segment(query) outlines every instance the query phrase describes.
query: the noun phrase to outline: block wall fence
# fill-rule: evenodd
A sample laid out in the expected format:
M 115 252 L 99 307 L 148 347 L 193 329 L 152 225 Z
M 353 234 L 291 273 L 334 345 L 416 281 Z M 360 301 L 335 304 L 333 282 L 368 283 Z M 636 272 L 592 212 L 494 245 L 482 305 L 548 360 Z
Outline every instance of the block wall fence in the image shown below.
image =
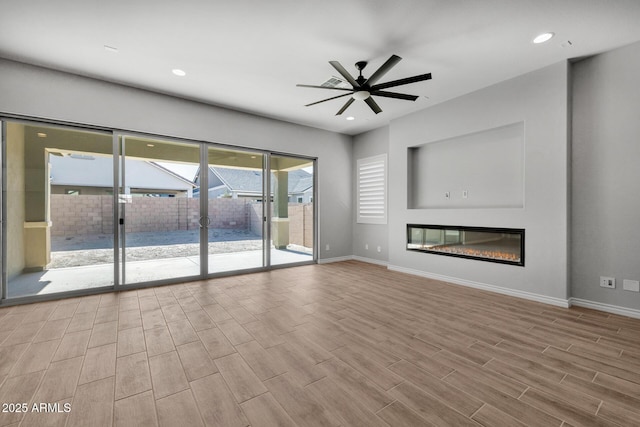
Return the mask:
M 77 196 L 52 194 L 50 202 L 50 220 L 52 221 L 51 236 L 70 236 L 94 234 L 111 234 L 113 229 L 113 197 L 109 195 L 85 195 Z M 133 197 L 126 207 L 126 219 L 125 224 L 127 232 L 162 232 L 199 229 L 199 210 L 200 200 L 196 198 L 165 198 Z M 258 235 L 262 235 L 262 204 L 243 199 L 220 198 L 208 201 L 211 221 L 209 228 L 249 230 Z M 294 203 L 289 205 L 290 231 L 290 243 L 312 248 L 313 236 L 313 204 L 298 204 Z

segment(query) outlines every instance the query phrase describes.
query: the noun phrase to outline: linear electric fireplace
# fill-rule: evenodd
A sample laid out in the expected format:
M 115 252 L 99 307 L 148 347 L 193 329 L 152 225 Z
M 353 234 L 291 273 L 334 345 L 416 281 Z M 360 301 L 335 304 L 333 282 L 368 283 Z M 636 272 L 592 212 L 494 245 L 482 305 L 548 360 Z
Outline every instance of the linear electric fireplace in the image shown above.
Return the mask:
M 407 250 L 431 253 L 441 255 L 473 259 L 520 266 L 524 266 L 524 247 L 525 229 L 519 229 L 456 226 L 434 225 L 425 225 L 407 224 Z

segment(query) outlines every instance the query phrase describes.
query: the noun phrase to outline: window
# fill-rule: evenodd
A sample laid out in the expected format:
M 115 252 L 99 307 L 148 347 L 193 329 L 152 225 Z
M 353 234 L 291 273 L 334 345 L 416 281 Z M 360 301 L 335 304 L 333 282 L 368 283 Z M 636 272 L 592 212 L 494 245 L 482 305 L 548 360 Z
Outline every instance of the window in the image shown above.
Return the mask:
M 387 224 L 387 154 L 357 160 L 357 223 L 383 224 Z

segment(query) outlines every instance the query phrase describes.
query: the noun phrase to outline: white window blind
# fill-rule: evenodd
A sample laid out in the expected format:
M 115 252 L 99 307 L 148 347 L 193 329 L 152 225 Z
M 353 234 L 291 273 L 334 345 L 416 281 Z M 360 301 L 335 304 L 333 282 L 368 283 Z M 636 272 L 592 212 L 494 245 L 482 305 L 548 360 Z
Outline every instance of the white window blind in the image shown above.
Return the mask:
M 381 155 L 357 160 L 357 223 L 387 224 L 387 154 Z

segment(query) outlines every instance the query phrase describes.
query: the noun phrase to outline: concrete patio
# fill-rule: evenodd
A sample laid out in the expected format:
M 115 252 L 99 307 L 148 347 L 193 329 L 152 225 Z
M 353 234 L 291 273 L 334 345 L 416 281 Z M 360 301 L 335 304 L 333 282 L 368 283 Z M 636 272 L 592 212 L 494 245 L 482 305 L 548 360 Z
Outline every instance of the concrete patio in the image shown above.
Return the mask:
M 85 235 L 68 237 L 53 237 L 52 243 L 51 263 L 45 271 L 24 273 L 9 281 L 8 296 L 12 298 L 114 286 L 114 255 L 112 235 Z M 126 267 L 124 285 L 198 276 L 200 272 L 199 239 L 198 230 L 183 231 L 136 233 L 127 234 L 125 263 Z M 209 233 L 208 262 L 210 274 L 258 268 L 263 267 L 262 250 L 262 237 L 243 230 L 223 229 L 210 229 Z M 312 250 L 300 246 L 290 245 L 282 251 L 271 246 L 271 265 L 279 265 L 309 261 L 313 260 Z

